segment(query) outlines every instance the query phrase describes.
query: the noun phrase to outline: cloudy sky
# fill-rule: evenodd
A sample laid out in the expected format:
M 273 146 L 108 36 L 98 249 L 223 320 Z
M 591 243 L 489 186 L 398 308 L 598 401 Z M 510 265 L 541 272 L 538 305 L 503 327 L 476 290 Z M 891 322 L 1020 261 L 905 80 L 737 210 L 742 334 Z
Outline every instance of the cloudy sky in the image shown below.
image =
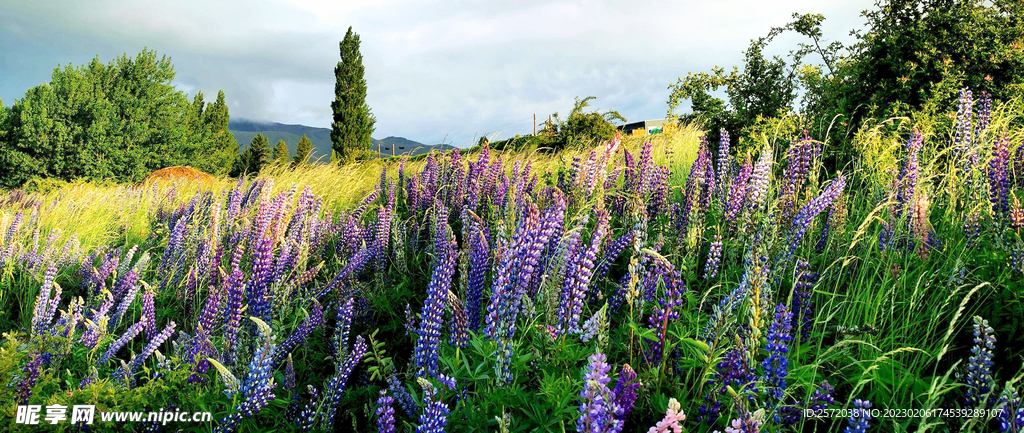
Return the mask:
M 403 1 L 233 0 L 229 1 L 183 0 L 157 2 L 32 0 L 0 2 L 0 96 L 8 106 L 31 86 L 47 82 L 56 64 L 83 64 L 97 55 L 105 62 L 122 53 L 137 54 L 144 46 L 171 57 L 177 73 L 175 85 L 191 95 L 200 90 L 210 98 L 220 89 L 226 92 L 232 117 L 329 127 L 338 44 L 350 24 L 361 37 L 370 107 L 377 118 L 375 137 L 400 136 L 427 143 L 444 141 L 462 146 L 485 134 L 502 137 L 531 131 L 534 112 L 539 121 L 552 112 L 568 113 L 575 96 L 596 95 L 595 108 L 617 110 L 629 120 L 661 118 L 666 114 L 667 86 L 688 71 L 705 71 L 716 65 L 737 65 L 749 40 L 789 21 L 792 12 L 825 14 L 825 38 L 850 41 L 849 31 L 864 24 L 859 12 L 871 5 L 872 0 L 780 0 L 769 3 L 762 0 L 654 1 L 641 6 L 632 1 Z M 797 39 L 780 37 L 772 48 L 781 53 L 787 51 Z

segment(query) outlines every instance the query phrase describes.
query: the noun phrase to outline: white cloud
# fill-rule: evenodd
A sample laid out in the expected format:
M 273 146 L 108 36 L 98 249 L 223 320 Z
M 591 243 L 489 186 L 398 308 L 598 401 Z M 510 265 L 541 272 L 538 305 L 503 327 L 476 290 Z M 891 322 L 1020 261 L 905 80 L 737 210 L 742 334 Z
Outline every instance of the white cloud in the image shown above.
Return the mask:
M 569 111 L 574 96 L 596 95 L 596 108 L 618 110 L 629 119 L 661 117 L 665 111 L 669 84 L 688 71 L 706 70 L 715 64 L 732 65 L 738 63 L 749 40 L 789 21 L 793 12 L 825 14 L 825 36 L 849 41 L 848 31 L 861 23 L 858 13 L 872 2 L 859 0 L 830 4 L 807 0 L 790 0 L 768 4 L 751 0 L 709 2 L 654 1 L 642 5 L 625 1 L 524 1 L 515 3 L 476 1 L 327 1 L 305 0 L 271 1 L 77 2 L 39 1 L 0 5 L 0 15 L 10 17 L 0 29 L 0 76 L 13 77 L 0 84 L 0 94 L 9 100 L 20 96 L 28 86 L 47 81 L 55 64 L 81 63 L 99 54 L 103 60 L 124 52 L 135 54 L 145 46 L 172 57 L 178 74 L 175 83 L 188 92 L 201 90 L 211 99 L 220 88 L 228 95 L 232 116 L 320 126 L 330 125 L 329 103 L 333 97 L 333 68 L 338 60 L 338 44 L 350 24 L 361 36 L 370 105 L 378 120 L 376 136 L 399 135 L 425 142 L 440 141 L 445 135 L 456 144 L 472 141 L 478 135 L 501 131 L 506 135 L 530 132 L 534 112 L 540 121 L 550 113 Z M 780 41 L 777 52 L 786 53 L 793 38 Z

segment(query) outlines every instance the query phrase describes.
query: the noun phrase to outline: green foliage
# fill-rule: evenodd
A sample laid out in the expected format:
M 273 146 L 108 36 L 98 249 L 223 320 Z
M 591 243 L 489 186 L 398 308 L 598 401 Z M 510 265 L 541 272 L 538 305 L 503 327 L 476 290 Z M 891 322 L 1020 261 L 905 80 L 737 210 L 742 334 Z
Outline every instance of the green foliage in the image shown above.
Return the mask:
M 170 84 L 175 75 L 170 59 L 148 49 L 133 58 L 123 54 L 105 65 L 96 58 L 87 65 L 58 67 L 52 73 L 51 82 L 32 88 L 8 110 L 0 110 L 0 185 L 13 188 L 35 177 L 49 177 L 67 180 L 83 178 L 135 182 L 156 169 L 177 165 L 189 165 L 214 173 L 225 173 L 237 149 L 227 129 L 227 108 L 222 99 L 204 110 L 201 94 L 191 102 Z
M 3 101 L 4 100 L 0 99 L 0 143 L 3 143 L 6 139 L 9 133 L 9 120 L 10 114 L 8 109 L 4 107 Z
M 246 150 L 239 155 L 232 170 L 232 175 L 236 176 L 244 174 L 254 174 L 259 172 L 272 161 L 272 156 L 269 144 L 265 137 L 260 133 L 255 136 Z
M 287 144 L 284 140 L 280 140 L 275 147 L 273 153 L 273 160 L 278 163 L 285 164 L 289 162 L 290 158 L 289 152 Z
M 691 100 L 692 113 L 680 117 L 681 121 L 702 121 L 708 123 L 709 131 L 730 130 L 743 130 L 751 125 L 759 118 L 783 115 L 791 110 L 796 97 L 798 71 L 797 66 L 806 53 L 801 51 L 793 52 L 791 64 L 780 56 L 764 57 L 763 50 L 775 37 L 787 30 L 810 27 L 813 32 L 824 18 L 819 15 L 794 15 L 798 20 L 782 28 L 773 28 L 767 36 L 752 40 L 748 49 L 744 51 L 745 57 L 743 71 L 735 67 L 728 74 L 722 67 L 714 67 L 711 72 L 691 73 L 670 86 L 669 117 L 673 117 L 673 111 L 685 100 Z M 711 95 L 723 87 L 728 98 L 728 102 Z M 715 139 L 715 134 L 708 138 Z
M 296 154 L 293 160 L 295 164 L 302 164 L 307 163 L 311 154 L 312 150 L 312 143 L 304 133 L 297 145 Z
M 1005 101 L 1022 94 L 1024 84 L 1024 4 L 1011 0 L 878 0 L 873 8 L 864 12 L 866 31 L 854 31 L 858 41 L 850 46 L 824 40 L 821 28 L 825 17 L 815 14 L 793 14 L 794 21 L 770 31 L 768 36 L 753 40 L 747 51 L 742 71 L 735 67 L 730 74 L 720 67 L 713 68 L 711 72 L 691 73 L 670 86 L 669 113 L 689 99 L 692 112 L 680 117 L 685 121 L 703 121 L 712 132 L 722 128 L 744 132 L 761 118 L 784 116 L 796 108 L 795 94 L 802 94 L 799 106 L 802 126 L 821 139 L 842 144 L 837 155 L 843 160 L 854 159 L 853 150 L 848 145 L 856 128 L 869 119 L 883 120 L 921 110 L 934 113 L 948 104 L 958 90 L 965 87 L 990 93 L 995 100 Z M 792 32 L 807 38 L 784 58 L 765 59 L 761 52 L 766 44 L 783 32 Z M 729 102 L 711 95 L 722 87 Z
M 842 71 L 844 98 L 837 101 L 838 108 L 852 114 L 854 123 L 864 116 L 885 116 L 889 113 L 918 109 L 935 96 L 944 82 L 956 89 L 964 87 L 987 91 L 998 100 L 1005 100 L 1016 92 L 1024 81 L 1024 52 L 1020 49 L 1024 40 L 1024 4 L 1017 1 L 947 0 L 888 0 L 879 3 L 877 8 L 865 13 L 868 30 L 859 36 L 859 43 L 852 47 L 851 58 Z
M 374 129 L 375 119 L 365 101 L 367 90 L 361 54 L 359 50 L 360 42 L 359 36 L 350 27 L 340 45 L 340 60 L 335 69 L 336 82 L 335 89 L 335 98 L 331 105 L 333 113 L 331 137 L 334 156 L 341 162 L 349 162 L 364 156 L 370 148 L 372 142 L 371 135 Z
M 616 111 L 608 111 L 604 113 L 594 112 L 584 112 L 590 101 L 596 99 L 595 95 L 581 99 L 577 96 L 572 110 L 563 123 L 559 118 L 558 113 L 554 113 L 544 124 L 539 134 L 543 138 L 539 147 L 557 150 L 576 144 L 584 144 L 591 145 L 610 140 L 615 136 L 616 127 L 610 122 L 614 120 L 625 122 L 625 118 Z

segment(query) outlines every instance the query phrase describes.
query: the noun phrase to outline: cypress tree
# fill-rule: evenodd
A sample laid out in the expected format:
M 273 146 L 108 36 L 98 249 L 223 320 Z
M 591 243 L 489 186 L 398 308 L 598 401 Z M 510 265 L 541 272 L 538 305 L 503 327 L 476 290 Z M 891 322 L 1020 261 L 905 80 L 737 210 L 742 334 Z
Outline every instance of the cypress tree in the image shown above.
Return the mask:
M 297 146 L 296 154 L 293 161 L 297 164 L 303 164 L 308 162 L 310 156 L 312 151 L 312 143 L 304 133 Z
M 358 34 L 354 33 L 350 27 L 340 45 L 340 60 L 335 69 L 336 80 L 335 98 L 331 105 L 333 114 L 333 121 L 331 135 L 332 147 L 340 162 L 350 162 L 363 155 L 371 147 L 371 135 L 374 129 L 375 119 L 365 101 L 367 91 L 361 54 L 359 50 L 360 42 Z
M 289 159 L 289 151 L 286 142 L 280 139 L 274 149 L 273 157 L 274 161 L 283 164 L 287 163 Z

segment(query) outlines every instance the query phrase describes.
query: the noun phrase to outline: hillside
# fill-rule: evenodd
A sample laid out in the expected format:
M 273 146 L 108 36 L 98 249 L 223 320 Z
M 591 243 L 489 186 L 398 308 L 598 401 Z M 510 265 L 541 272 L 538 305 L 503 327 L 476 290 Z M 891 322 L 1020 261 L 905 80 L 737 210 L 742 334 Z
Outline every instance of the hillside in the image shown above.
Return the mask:
M 284 140 L 288 144 L 289 152 L 294 154 L 298 142 L 303 134 L 313 143 L 313 150 L 312 161 L 321 158 L 327 161 L 330 157 L 331 151 L 330 129 L 293 124 L 285 124 L 274 122 L 263 122 L 241 119 L 230 121 L 229 128 L 243 151 L 257 134 L 262 132 L 272 147 L 280 140 Z M 454 148 L 454 146 L 443 144 L 428 145 L 402 137 L 390 136 L 382 139 L 373 139 L 372 151 L 376 152 L 379 144 L 380 152 L 386 156 L 407 154 L 416 155 L 426 153 L 433 149 L 446 150 Z

